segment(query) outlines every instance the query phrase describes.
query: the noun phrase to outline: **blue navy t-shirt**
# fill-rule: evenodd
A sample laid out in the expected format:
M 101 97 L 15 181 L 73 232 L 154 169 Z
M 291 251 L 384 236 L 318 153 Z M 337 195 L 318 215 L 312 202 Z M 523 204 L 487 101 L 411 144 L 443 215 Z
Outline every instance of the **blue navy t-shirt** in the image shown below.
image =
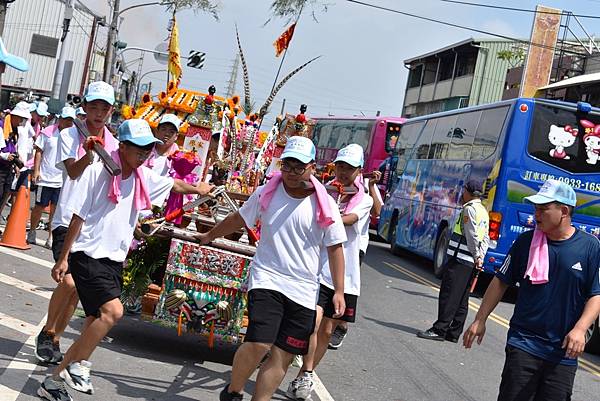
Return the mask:
M 579 319 L 589 298 L 600 294 L 600 243 L 597 238 L 578 229 L 570 238 L 562 241 L 548 241 L 549 271 L 549 282 L 544 284 L 532 284 L 529 278 L 523 278 L 527 267 L 530 246 L 533 236 L 533 230 L 521 234 L 513 244 L 504 263 L 495 276 L 508 285 L 519 283 L 519 291 L 508 333 L 508 344 L 542 359 L 566 365 L 575 365 L 577 360 L 565 358 L 565 350 L 561 348 L 564 339 Z

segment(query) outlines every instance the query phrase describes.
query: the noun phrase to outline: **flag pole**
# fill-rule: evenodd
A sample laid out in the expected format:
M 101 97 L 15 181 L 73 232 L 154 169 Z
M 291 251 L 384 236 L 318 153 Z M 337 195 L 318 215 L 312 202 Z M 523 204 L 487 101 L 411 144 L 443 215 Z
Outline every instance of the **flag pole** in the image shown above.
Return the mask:
M 169 61 L 167 64 L 167 76 L 165 93 L 168 93 L 168 91 L 170 76 L 169 70 L 170 60 L 171 55 L 170 54 L 172 37 L 174 28 L 175 26 L 176 5 L 173 6 L 172 22 L 171 29 L 169 35 L 169 44 L 168 48 L 169 52 Z
M 288 50 L 291 44 L 291 41 L 286 48 L 285 47 L 284 52 L 273 83 L 270 93 L 273 91 L 277 84 L 277 81 L 283 66 L 286 56 Z M 304 2 L 301 6 L 298 14 L 294 23 L 296 28 L 305 4 L 307 2 Z M 262 118 L 259 122 L 259 126 L 258 127 L 257 132 L 260 132 L 260 129 L 262 125 Z

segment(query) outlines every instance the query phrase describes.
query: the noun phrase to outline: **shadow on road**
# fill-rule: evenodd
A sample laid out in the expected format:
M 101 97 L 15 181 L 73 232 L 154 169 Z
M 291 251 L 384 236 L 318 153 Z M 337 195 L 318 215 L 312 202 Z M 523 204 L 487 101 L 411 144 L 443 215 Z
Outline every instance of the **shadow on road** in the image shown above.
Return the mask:
M 385 327 L 391 328 L 397 330 L 403 331 L 410 334 L 415 335 L 420 329 L 392 322 L 388 322 L 377 319 L 371 318 L 367 316 L 362 316 L 362 318 L 366 320 Z

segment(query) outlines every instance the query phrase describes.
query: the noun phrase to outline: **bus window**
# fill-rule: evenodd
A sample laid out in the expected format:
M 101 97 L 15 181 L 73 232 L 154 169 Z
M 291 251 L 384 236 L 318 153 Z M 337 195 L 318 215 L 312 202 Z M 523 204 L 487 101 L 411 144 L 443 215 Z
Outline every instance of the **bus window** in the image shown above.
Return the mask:
M 594 164 L 590 163 L 583 138 L 585 134 L 585 127 L 581 126 L 574 112 L 557 107 L 540 104 L 535 105 L 533 121 L 529 139 L 528 148 L 529 154 L 548 163 L 572 173 L 595 173 L 599 171 L 598 163 Z M 588 114 L 584 119 L 594 124 L 600 124 L 600 116 Z
M 386 131 L 385 148 L 386 153 L 391 153 L 393 149 L 395 149 L 398 138 L 400 134 L 400 130 L 402 125 L 399 123 L 394 123 L 388 122 L 386 127 Z
M 428 156 L 429 159 L 447 159 L 451 136 L 454 131 L 455 125 L 457 118 L 456 114 L 439 118 L 432 138 Z
M 400 132 L 400 135 L 396 143 L 396 151 L 398 158 L 396 173 L 398 176 L 402 174 L 406 166 L 408 158 L 411 157 L 413 149 L 425 122 L 420 120 L 419 122 L 403 125 Z
M 328 147 L 328 142 L 331 137 L 331 133 L 333 128 L 335 124 L 335 121 L 322 120 L 317 122 L 314 127 L 313 134 L 313 138 L 316 143 L 316 147 L 320 148 L 324 148 Z
M 432 119 L 428 120 L 424 128 L 415 145 L 415 152 L 412 158 L 419 159 L 427 159 L 428 157 L 432 135 L 433 135 L 438 119 Z
M 494 154 L 500 135 L 501 135 L 510 106 L 505 106 L 491 109 L 483 110 L 473 144 L 471 159 L 474 160 L 482 160 L 487 158 Z
M 459 115 L 454 129 L 448 133 L 451 137 L 450 148 L 448 152 L 448 159 L 453 160 L 469 160 L 471 157 L 472 146 L 474 139 L 478 123 L 481 116 L 481 111 L 475 111 L 473 112 L 465 113 Z

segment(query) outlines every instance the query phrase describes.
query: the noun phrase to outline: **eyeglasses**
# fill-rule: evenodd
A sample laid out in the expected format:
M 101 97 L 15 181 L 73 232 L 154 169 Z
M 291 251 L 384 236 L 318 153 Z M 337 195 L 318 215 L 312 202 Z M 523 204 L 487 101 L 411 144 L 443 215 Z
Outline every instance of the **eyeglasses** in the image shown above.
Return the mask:
M 288 173 L 292 173 L 296 175 L 301 175 L 308 169 L 309 165 L 296 165 L 283 161 L 281 167 L 281 171 L 284 172 Z
M 151 155 L 152 151 L 152 149 L 148 150 L 143 150 L 138 147 L 134 145 L 129 145 L 128 148 L 129 148 L 129 152 L 134 153 L 136 157 L 139 161 L 144 161 L 148 159 Z

